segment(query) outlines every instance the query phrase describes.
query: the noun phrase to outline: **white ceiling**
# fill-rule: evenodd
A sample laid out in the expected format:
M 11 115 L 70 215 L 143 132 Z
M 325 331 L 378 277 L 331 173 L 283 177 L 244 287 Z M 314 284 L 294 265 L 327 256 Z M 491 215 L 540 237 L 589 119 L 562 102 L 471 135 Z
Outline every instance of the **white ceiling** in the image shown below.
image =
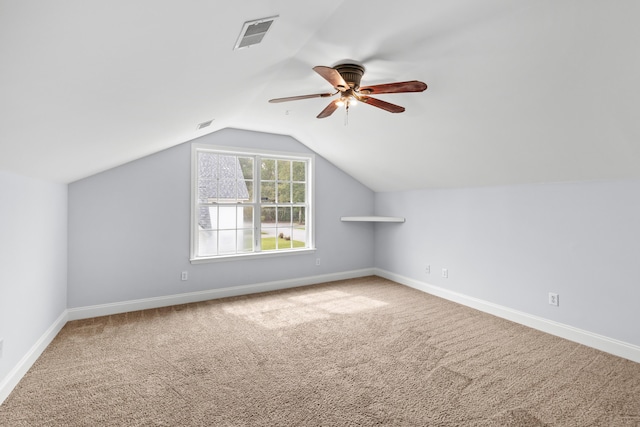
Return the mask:
M 516 184 L 539 182 L 640 178 L 640 84 L 640 3 L 636 0 L 424 0 L 406 1 L 324 0 L 316 3 L 297 0 L 248 0 L 237 2 L 203 0 L 63 1 L 0 0 L 0 169 L 59 182 L 70 182 L 214 131 L 230 127 L 291 135 L 377 192 L 421 188 Z M 271 98 L 332 91 L 330 85 L 311 69 L 316 65 L 330 66 L 349 58 L 365 64 L 364 85 L 418 79 L 430 86 L 424 93 L 379 95 L 380 99 L 405 106 L 407 111 L 397 115 L 366 105 L 351 108 L 347 126 L 343 109 L 326 119 L 314 118 L 328 104 L 328 99 L 311 99 L 279 104 L 266 102 Z M 280 15 L 261 44 L 247 49 L 232 50 L 245 20 Z M 197 123 L 215 119 L 211 127 L 196 131 Z

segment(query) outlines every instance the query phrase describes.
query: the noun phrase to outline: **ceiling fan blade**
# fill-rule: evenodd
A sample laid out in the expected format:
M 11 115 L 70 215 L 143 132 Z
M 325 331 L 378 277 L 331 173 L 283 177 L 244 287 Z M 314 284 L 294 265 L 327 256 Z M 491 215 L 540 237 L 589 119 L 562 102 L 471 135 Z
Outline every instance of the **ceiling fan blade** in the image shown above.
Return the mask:
M 404 107 L 383 101 L 382 100 L 366 96 L 363 96 L 358 99 L 363 102 L 370 105 L 374 106 L 393 113 L 400 113 L 405 111 Z
M 331 115 L 338 108 L 337 101 L 333 101 L 316 117 L 319 118 L 325 118 Z
M 338 71 L 333 68 L 324 66 L 317 66 L 312 69 L 315 71 L 332 85 L 336 89 L 340 91 L 344 91 L 350 88 Z
M 277 98 L 269 100 L 270 103 L 276 103 L 292 101 L 297 100 L 315 98 L 324 97 L 328 97 L 333 95 L 335 94 L 329 93 L 323 93 L 319 94 L 315 94 L 296 96 L 280 98 Z
M 399 93 L 412 92 L 421 92 L 427 89 L 427 85 L 421 81 L 414 80 L 403 82 L 391 83 L 360 87 L 359 93 L 367 95 L 370 94 Z

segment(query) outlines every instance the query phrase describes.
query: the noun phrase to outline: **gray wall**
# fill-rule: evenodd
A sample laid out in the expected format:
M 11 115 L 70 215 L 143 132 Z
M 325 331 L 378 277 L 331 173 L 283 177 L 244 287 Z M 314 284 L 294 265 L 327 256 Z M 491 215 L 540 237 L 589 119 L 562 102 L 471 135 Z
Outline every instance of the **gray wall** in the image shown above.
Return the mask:
M 376 246 L 375 261 L 376 267 L 436 286 L 640 346 L 640 210 L 640 181 L 620 182 L 592 182 L 485 188 L 411 191 L 376 194 L 376 214 L 406 216 L 405 224 L 381 224 L 376 226 L 375 239 Z M 560 294 L 560 307 L 553 307 L 548 304 L 548 292 Z M 448 268 L 449 279 L 441 278 L 441 268 Z M 424 272 L 427 264 L 431 265 L 431 275 Z
M 3 355 L 0 359 L 0 383 L 66 309 L 67 255 L 67 186 L 42 181 L 0 171 L 0 293 L 0 339 L 4 339 Z
M 72 308 L 250 284 L 343 272 L 373 267 L 373 229 L 371 225 L 341 223 L 339 217 L 345 215 L 370 214 L 373 210 L 374 196 L 373 192 L 317 155 L 315 166 L 315 232 L 317 249 L 316 253 L 190 265 L 189 261 L 190 235 L 190 141 L 158 153 L 73 183 L 69 185 L 69 260 L 68 307 Z M 306 153 L 310 151 L 291 137 L 230 129 L 226 129 L 191 141 L 218 145 Z M 189 281 L 180 281 L 180 271 L 189 271 Z M 316 267 L 315 258 L 321 258 L 321 265 Z

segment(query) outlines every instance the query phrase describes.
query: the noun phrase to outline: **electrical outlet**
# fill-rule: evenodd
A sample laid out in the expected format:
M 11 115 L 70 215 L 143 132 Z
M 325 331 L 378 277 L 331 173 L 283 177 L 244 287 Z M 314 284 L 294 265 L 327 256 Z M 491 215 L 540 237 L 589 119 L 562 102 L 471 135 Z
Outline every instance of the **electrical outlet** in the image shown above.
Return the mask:
M 430 274 L 430 265 L 427 265 L 425 269 L 425 272 L 426 274 Z
M 183 271 L 181 274 L 181 280 L 183 281 L 187 281 L 188 279 L 188 273 L 187 271 Z
M 442 271 L 442 277 L 444 278 L 448 278 L 448 270 L 447 268 L 443 268 Z
M 550 305 L 559 306 L 559 295 L 556 293 L 551 293 L 551 291 L 548 295 L 549 301 L 548 301 Z
M 321 260 L 320 258 L 316 258 L 316 263 L 315 261 L 316 266 L 320 266 L 321 264 Z

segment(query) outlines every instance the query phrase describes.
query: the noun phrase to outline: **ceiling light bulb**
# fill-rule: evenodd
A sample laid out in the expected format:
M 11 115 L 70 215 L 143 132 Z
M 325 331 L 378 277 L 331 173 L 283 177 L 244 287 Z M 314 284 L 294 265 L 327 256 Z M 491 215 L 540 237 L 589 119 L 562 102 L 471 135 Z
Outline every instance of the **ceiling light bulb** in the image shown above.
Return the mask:
M 340 99 L 336 101 L 336 105 L 339 107 L 341 107 L 345 105 L 345 101 L 344 103 L 343 99 Z
M 349 106 L 354 106 L 358 104 L 358 101 L 354 98 L 350 98 L 348 101 Z

